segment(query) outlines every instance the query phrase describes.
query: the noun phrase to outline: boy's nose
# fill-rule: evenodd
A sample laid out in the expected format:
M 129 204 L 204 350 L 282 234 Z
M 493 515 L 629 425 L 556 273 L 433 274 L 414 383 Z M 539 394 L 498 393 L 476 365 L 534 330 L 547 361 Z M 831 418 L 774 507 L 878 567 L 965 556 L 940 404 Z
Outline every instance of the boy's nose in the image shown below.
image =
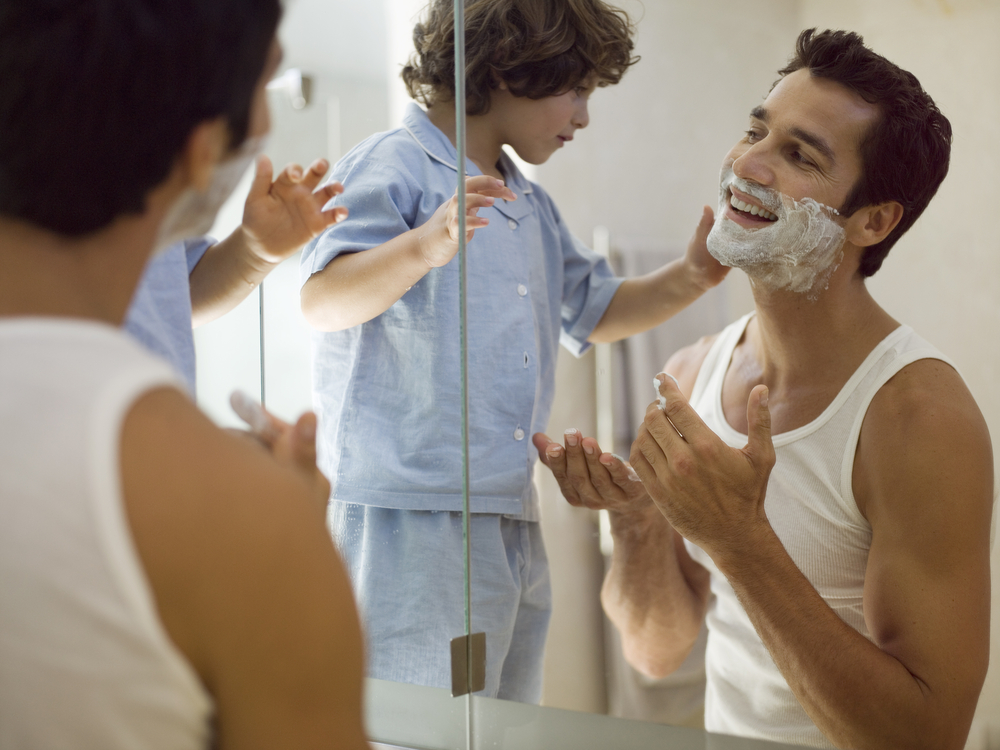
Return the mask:
M 584 100 L 578 108 L 572 120 L 572 124 L 578 128 L 585 128 L 589 123 L 589 113 L 586 100 Z

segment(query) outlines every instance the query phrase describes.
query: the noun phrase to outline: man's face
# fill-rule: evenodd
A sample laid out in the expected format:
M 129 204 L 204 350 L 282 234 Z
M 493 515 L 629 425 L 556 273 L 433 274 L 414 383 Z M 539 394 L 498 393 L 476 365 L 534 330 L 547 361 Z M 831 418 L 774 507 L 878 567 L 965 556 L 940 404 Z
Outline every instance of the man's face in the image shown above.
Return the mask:
M 271 45 L 263 71 L 255 87 L 249 115 L 247 134 L 243 142 L 222 155 L 221 159 L 214 164 L 208 184 L 199 189 L 190 188 L 178 198 L 162 221 L 156 242 L 157 251 L 162 251 L 174 243 L 186 238 L 205 234 L 212 226 L 221 207 L 233 192 L 241 179 L 262 149 L 265 138 L 270 129 L 270 118 L 266 88 L 266 84 L 274 75 L 282 57 L 281 47 L 275 39 Z M 228 127 L 222 125 L 225 134 L 228 139 Z
M 270 115 L 266 87 L 267 83 L 274 77 L 283 56 L 282 49 L 276 38 L 272 43 L 260 78 L 255 87 L 251 105 L 247 138 L 259 138 L 265 136 L 270 130 Z
M 720 190 L 720 210 L 708 247 L 723 263 L 744 268 L 755 279 L 772 287 L 800 292 L 811 291 L 832 273 L 842 256 L 843 221 L 835 209 L 843 205 L 861 174 L 860 142 L 878 111 L 852 91 L 830 80 L 812 77 L 805 68 L 788 75 L 778 83 L 761 106 L 754 108 L 746 135 L 732 148 L 723 163 Z

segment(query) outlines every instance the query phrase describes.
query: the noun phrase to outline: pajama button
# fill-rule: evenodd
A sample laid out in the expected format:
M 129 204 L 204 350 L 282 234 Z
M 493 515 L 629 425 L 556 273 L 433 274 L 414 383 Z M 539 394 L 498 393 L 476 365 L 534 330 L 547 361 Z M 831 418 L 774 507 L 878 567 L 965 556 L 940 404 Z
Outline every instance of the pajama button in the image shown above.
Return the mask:
M 517 292 L 519 296 L 524 297 L 527 293 L 527 288 L 524 284 L 519 284 L 517 288 Z
M 516 230 L 518 226 L 518 225 L 517 221 L 513 219 L 509 219 L 508 221 L 508 225 L 511 230 Z
M 513 436 L 515 440 L 520 441 L 526 436 L 522 428 L 519 427 L 514 430 Z

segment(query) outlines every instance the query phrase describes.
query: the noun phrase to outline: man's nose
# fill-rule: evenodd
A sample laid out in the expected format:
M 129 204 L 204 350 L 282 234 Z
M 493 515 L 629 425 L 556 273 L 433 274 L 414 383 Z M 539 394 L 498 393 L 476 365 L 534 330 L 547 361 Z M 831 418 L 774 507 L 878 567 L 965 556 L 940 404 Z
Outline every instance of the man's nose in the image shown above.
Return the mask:
M 732 169 L 735 176 L 765 186 L 770 186 L 774 178 L 774 173 L 771 164 L 771 155 L 762 141 L 751 145 L 733 161 Z

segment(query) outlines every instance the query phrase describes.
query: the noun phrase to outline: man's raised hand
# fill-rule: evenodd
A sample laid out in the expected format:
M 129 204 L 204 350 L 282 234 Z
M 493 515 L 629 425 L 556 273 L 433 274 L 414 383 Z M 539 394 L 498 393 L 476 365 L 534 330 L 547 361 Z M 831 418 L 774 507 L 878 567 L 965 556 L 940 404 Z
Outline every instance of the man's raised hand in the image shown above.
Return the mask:
M 238 389 L 231 394 L 230 403 L 234 411 L 250 428 L 250 434 L 269 450 L 280 463 L 293 467 L 307 477 L 318 501 L 324 509 L 329 498 L 330 484 L 317 467 L 316 437 L 317 419 L 313 412 L 304 412 L 293 426 L 268 412 L 258 403 Z
M 764 506 L 768 477 L 776 460 L 771 439 L 766 387 L 758 385 L 751 391 L 747 408 L 749 432 L 747 445 L 741 449 L 731 448 L 709 429 L 690 405 L 673 380 L 662 374 L 658 376 L 661 401 L 650 404 L 630 455 L 632 465 L 659 510 L 678 532 L 713 556 L 744 536 L 751 524 L 767 523 Z

